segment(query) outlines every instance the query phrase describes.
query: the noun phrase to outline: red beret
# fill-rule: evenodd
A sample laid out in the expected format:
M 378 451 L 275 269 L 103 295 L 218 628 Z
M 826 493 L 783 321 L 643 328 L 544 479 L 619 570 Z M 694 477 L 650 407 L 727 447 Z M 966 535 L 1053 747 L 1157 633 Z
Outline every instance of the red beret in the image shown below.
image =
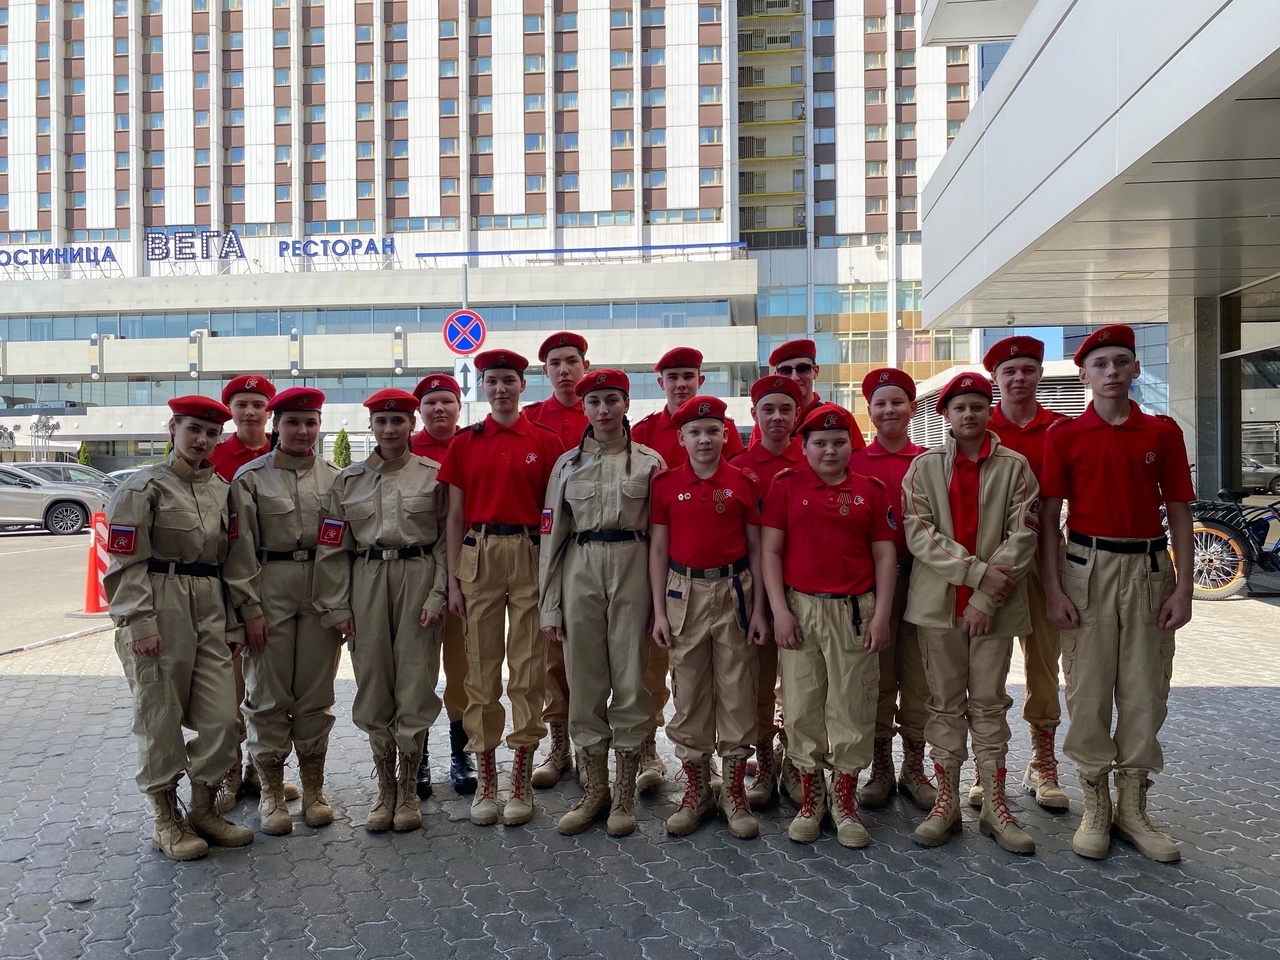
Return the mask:
M 786 342 L 774 350 L 769 357 L 769 365 L 776 368 L 779 364 L 788 360 L 804 357 L 805 358 L 816 359 L 816 343 L 810 339 L 800 339 Z
M 539 346 L 538 357 L 539 361 L 545 362 L 550 351 L 564 347 L 574 347 L 585 357 L 588 346 L 586 339 L 579 334 L 567 331 L 563 331 L 551 335 Z
M 1097 330 L 1086 339 L 1074 355 L 1074 361 L 1077 366 L 1083 367 L 1085 359 L 1090 352 L 1101 347 L 1124 347 L 1136 354 L 1135 334 L 1132 328 L 1126 325 L 1108 325 Z
M 449 391 L 461 398 L 461 388 L 455 379 L 449 374 L 439 373 L 426 376 L 418 383 L 413 392 L 414 396 L 420 400 L 428 393 L 439 390 Z
M 724 401 L 716 397 L 710 396 L 698 395 L 681 404 L 672 417 L 672 423 L 677 427 L 682 426 L 694 420 L 706 418 L 714 418 L 722 421 L 726 418 L 727 406 Z
M 998 366 L 1004 361 L 1017 358 L 1028 358 L 1043 361 L 1045 349 L 1045 344 L 1037 338 L 1019 335 L 1001 339 L 989 349 L 983 359 L 983 366 L 990 372 L 994 373 Z
M 690 347 L 676 347 L 665 353 L 657 362 L 654 367 L 655 371 L 660 373 L 667 368 L 691 368 L 700 369 L 704 359 L 702 352 Z
M 273 384 L 264 376 L 256 374 L 246 374 L 237 377 L 228 382 L 222 392 L 222 404 L 229 404 L 236 393 L 246 392 L 258 393 L 270 400 L 277 392 Z
M 527 369 L 529 364 L 526 358 L 511 350 L 488 350 L 477 355 L 474 359 L 476 370 L 482 372 L 494 368 L 510 369 L 523 374 Z
M 391 411 L 397 411 L 412 414 L 418 410 L 418 398 L 404 390 L 397 388 L 387 388 L 377 392 L 362 403 L 372 413 Z
M 816 430 L 841 429 L 852 433 L 857 428 L 852 414 L 847 410 L 833 403 L 823 403 L 818 406 L 805 418 L 798 431 L 802 436 Z
M 894 368 L 879 368 L 871 371 L 863 378 L 861 390 L 865 398 L 869 404 L 876 390 L 884 386 L 897 386 L 905 392 L 909 400 L 914 401 L 916 397 L 916 384 L 912 377 L 903 370 Z
M 617 389 L 629 396 L 630 390 L 629 378 L 624 372 L 614 369 L 592 369 L 580 380 L 574 386 L 575 396 L 584 397 L 589 391 L 604 389 Z
M 799 384 L 791 378 L 775 375 L 770 375 L 756 380 L 749 389 L 753 405 L 757 403 L 764 397 L 771 394 L 783 394 L 794 400 L 798 406 L 802 399 L 802 393 Z
M 991 400 L 993 396 L 991 381 L 985 376 L 974 373 L 961 373 L 952 379 L 939 395 L 935 407 L 937 413 L 942 414 L 949 400 L 957 396 L 970 393 L 979 394 Z
M 214 399 L 198 395 L 188 395 L 174 398 L 168 401 L 168 405 L 174 415 L 188 416 L 216 424 L 224 424 L 233 418 L 229 409 L 223 404 Z
M 266 406 L 267 412 L 280 411 L 320 411 L 325 399 L 325 394 L 318 389 L 303 387 L 293 387 L 280 392 Z

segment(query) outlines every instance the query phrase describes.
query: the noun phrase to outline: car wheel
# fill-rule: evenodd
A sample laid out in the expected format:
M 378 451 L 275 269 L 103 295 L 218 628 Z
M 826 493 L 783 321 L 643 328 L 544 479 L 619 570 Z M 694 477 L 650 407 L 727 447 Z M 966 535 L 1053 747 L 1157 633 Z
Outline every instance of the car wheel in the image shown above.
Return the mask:
M 1193 597 L 1199 600 L 1224 600 L 1238 595 L 1247 590 L 1250 564 L 1239 534 L 1222 527 L 1197 522 L 1193 528 L 1194 548 Z
M 77 533 L 83 530 L 88 520 L 88 516 L 84 508 L 77 504 L 68 502 L 61 502 L 53 505 L 46 514 L 45 521 L 45 526 L 48 531 L 56 535 L 68 535 Z
M 1268 490 L 1271 495 L 1280 496 L 1280 476 L 1277 476 L 1270 484 Z

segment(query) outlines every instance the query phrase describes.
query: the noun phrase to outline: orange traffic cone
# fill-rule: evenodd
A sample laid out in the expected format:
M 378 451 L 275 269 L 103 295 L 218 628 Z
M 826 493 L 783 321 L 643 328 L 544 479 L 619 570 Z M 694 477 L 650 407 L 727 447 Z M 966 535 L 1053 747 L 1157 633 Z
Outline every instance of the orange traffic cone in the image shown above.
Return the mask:
M 100 512 L 93 515 L 87 565 L 83 615 L 107 615 L 108 609 L 103 582 L 108 563 L 106 547 L 107 522 L 105 513 Z

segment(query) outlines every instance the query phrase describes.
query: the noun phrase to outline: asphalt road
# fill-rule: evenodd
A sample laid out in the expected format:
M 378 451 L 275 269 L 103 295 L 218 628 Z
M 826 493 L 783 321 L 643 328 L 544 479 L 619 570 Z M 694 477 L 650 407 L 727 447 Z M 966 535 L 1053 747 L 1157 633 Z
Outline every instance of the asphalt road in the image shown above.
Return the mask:
M 83 608 L 86 567 L 90 538 L 88 532 L 70 536 L 56 536 L 40 531 L 0 532 L 0 595 L 4 604 L 6 629 L 0 633 L 0 653 L 43 640 L 110 624 L 106 615 L 89 619 L 67 617 L 68 613 L 79 612 Z

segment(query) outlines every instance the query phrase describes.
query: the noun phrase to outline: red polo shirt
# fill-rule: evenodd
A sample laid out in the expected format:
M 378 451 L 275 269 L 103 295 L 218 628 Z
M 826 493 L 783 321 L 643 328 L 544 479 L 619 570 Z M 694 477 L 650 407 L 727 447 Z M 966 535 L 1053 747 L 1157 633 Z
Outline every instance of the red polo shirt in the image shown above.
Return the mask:
M 853 451 L 849 464 L 849 471 L 879 479 L 885 486 L 895 532 L 895 542 L 899 558 L 909 556 L 902 519 L 903 481 L 912 460 L 927 449 L 909 441 L 899 451 L 891 452 L 884 448 L 876 437 L 869 446 Z
M 478 429 L 473 427 L 462 430 L 453 439 L 439 473 L 439 480 L 464 492 L 464 523 L 518 524 L 538 528 L 549 478 L 555 462 L 565 448 L 554 431 L 519 416 L 510 427 L 500 425 L 489 414 Z
M 709 568 L 732 564 L 747 556 L 746 525 L 759 525 L 758 492 L 746 473 L 722 459 L 714 474 L 705 480 L 697 477 L 688 462 L 660 473 L 653 479 L 650 500 L 650 523 L 669 527 L 669 554 L 672 561 L 693 568 Z
M 976 460 L 972 460 L 956 451 L 948 494 L 949 505 L 952 521 L 952 538 L 967 550 L 971 556 L 976 555 L 980 500 L 980 474 L 982 463 L 990 456 L 991 440 L 987 436 Z M 973 588 L 962 584 L 956 587 L 956 600 L 955 613 L 958 618 L 962 616 L 973 593 Z
M 805 463 L 800 440 L 796 437 L 781 454 L 776 456 L 768 451 L 761 441 L 754 442 L 745 450 L 733 456 L 732 461 L 733 465 L 750 472 L 756 477 L 756 483 L 762 498 L 766 496 L 776 475 L 783 469 L 793 468 Z
M 1068 418 L 1064 415 L 1049 409 L 1037 403 L 1035 416 L 1027 424 L 1020 426 L 1005 417 L 999 404 L 993 409 L 988 429 L 996 433 L 1002 444 L 1023 455 L 1028 461 L 1037 480 L 1041 479 L 1043 470 L 1045 438 L 1051 424 Z
M 672 423 L 671 414 L 664 405 L 661 410 L 642 419 L 632 427 L 632 439 L 650 448 L 662 456 L 669 469 L 688 461 L 687 452 L 680 443 L 678 434 L 679 428 Z M 740 434 L 731 418 L 726 418 L 724 424 L 726 438 L 721 457 L 728 460 L 744 449 Z
M 565 406 L 554 395 L 545 400 L 530 404 L 523 409 L 523 415 L 532 421 L 546 426 L 558 434 L 566 449 L 577 446 L 581 441 L 588 422 L 581 399 L 571 406 Z
M 1195 495 L 1181 429 L 1170 417 L 1147 415 L 1131 399 L 1129 417 L 1119 425 L 1108 424 L 1096 412 L 1092 402 L 1081 416 L 1060 421 L 1047 433 L 1040 496 L 1069 501 L 1068 527 L 1081 534 L 1106 538 L 1152 539 L 1164 535 L 1159 513 L 1162 503 L 1192 501 Z
M 783 578 L 786 585 L 805 594 L 828 593 L 854 597 L 874 589 L 875 577 L 871 545 L 874 541 L 892 541 L 895 533 L 890 524 L 889 501 L 882 481 L 850 472 L 840 484 L 828 484 L 806 463 L 797 469 L 777 475 L 766 498 L 761 524 L 784 531 Z
M 436 440 L 427 430 L 423 429 L 411 437 L 411 452 L 416 455 L 430 459 L 442 464 L 453 439 L 457 434 L 443 441 Z
M 233 434 L 218 443 L 208 457 L 218 475 L 228 482 L 232 480 L 240 467 L 268 452 L 270 448 L 270 440 L 260 449 L 249 449 Z

